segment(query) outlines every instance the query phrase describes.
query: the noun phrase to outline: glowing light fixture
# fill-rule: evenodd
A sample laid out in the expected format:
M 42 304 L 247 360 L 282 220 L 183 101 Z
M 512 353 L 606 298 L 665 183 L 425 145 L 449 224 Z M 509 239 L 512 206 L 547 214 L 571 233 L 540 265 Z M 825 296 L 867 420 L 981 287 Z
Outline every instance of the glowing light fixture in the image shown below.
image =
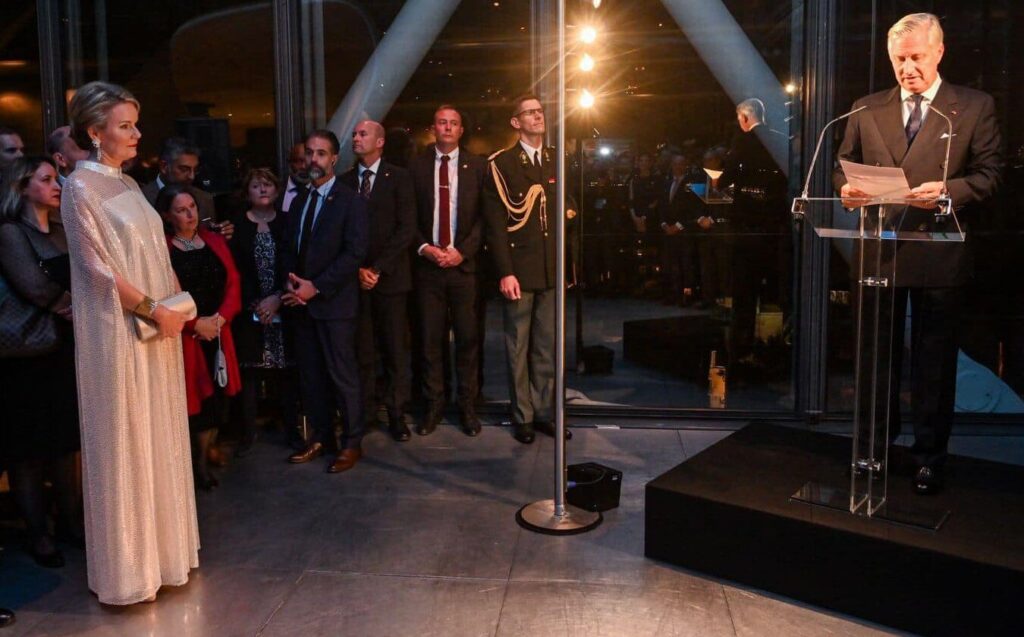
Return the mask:
M 606 157 L 611 155 L 612 151 L 611 147 L 606 146 L 602 146 L 599 150 L 599 154 L 602 156 Z
M 593 94 L 587 89 L 583 89 L 579 99 L 579 105 L 581 108 L 588 109 L 594 106 L 596 100 Z
M 791 95 L 796 93 L 798 88 L 796 84 L 792 82 L 790 82 L 785 85 L 784 90 L 785 88 L 786 93 L 791 94 Z
M 591 44 L 596 40 L 597 36 L 597 31 L 594 27 L 590 26 L 586 26 L 581 29 L 579 37 L 580 41 L 587 44 Z
M 595 66 L 595 62 L 592 56 L 585 53 L 580 60 L 579 66 L 580 70 L 585 72 L 589 72 L 593 70 Z

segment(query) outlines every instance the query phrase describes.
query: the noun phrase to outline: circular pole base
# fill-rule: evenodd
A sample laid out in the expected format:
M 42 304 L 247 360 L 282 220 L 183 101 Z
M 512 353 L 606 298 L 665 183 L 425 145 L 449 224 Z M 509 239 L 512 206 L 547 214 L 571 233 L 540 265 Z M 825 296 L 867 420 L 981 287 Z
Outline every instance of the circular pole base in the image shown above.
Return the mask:
M 568 535 L 584 533 L 593 529 L 600 525 L 603 520 L 602 514 L 598 512 L 591 512 L 566 504 L 564 516 L 556 516 L 555 511 L 555 504 L 553 499 L 545 499 L 524 506 L 516 513 L 516 519 L 520 526 L 528 530 L 549 535 Z

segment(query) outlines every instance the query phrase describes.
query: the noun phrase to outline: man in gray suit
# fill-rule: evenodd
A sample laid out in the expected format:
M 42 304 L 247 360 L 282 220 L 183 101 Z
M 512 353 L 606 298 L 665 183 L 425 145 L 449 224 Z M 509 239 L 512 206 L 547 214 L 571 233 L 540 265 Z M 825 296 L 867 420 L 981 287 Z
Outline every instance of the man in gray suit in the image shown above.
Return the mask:
M 903 168 L 917 202 L 904 213 L 901 228 L 932 230 L 953 223 L 936 220 L 936 201 L 947 189 L 964 231 L 971 216 L 965 211 L 991 197 L 999 185 L 1001 168 L 1000 135 L 992 97 L 979 91 L 947 83 L 939 76 L 938 67 L 944 53 L 943 32 L 936 15 L 921 13 L 904 16 L 888 32 L 888 52 L 899 86 L 859 99 L 852 108 L 867 107 L 850 118 L 838 157 L 867 165 Z M 932 494 L 941 490 L 943 469 L 953 419 L 962 288 L 971 274 L 969 255 L 962 243 L 905 242 L 898 245 L 892 328 L 892 375 L 898 379 L 903 347 L 904 319 L 909 298 L 913 311 L 912 329 L 911 396 L 915 442 L 909 453 L 915 465 L 913 488 L 917 494 Z M 860 204 L 854 200 L 865 195 L 849 185 L 840 169 L 834 173 L 834 186 L 850 209 Z M 892 389 L 889 410 L 891 439 L 899 433 L 899 387 Z M 943 184 L 943 166 L 947 143 L 951 139 L 947 184 Z M 952 120 L 952 138 L 949 133 L 943 114 Z

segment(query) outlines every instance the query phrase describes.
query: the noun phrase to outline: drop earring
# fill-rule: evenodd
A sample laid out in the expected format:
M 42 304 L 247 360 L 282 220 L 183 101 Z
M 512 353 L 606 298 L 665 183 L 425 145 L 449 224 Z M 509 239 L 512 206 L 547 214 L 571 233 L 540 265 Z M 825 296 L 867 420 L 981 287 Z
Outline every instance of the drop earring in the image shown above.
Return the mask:
M 102 151 L 99 140 L 95 138 L 92 139 L 92 144 L 96 152 L 97 162 L 102 163 Z

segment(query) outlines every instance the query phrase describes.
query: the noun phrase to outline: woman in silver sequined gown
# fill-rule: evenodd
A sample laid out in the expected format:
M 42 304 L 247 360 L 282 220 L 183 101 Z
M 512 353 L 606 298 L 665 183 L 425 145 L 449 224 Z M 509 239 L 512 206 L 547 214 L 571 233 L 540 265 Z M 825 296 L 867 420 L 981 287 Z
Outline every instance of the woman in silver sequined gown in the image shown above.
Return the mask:
M 136 155 L 138 103 L 121 87 L 97 82 L 81 87 L 71 104 L 73 134 L 81 147 L 94 146 L 92 161 L 80 161 L 64 187 L 61 207 L 72 265 L 72 291 L 82 444 L 87 566 L 89 586 L 102 603 L 121 605 L 152 600 L 160 586 L 186 584 L 190 569 L 198 566 L 199 539 L 193 488 L 180 334 L 184 316 L 161 306 L 154 315 L 164 337 L 141 343 L 135 333 L 131 311 L 146 296 L 159 300 L 174 294 L 178 288 L 169 260 L 161 219 L 147 202 L 135 181 L 120 171 L 120 163 Z

